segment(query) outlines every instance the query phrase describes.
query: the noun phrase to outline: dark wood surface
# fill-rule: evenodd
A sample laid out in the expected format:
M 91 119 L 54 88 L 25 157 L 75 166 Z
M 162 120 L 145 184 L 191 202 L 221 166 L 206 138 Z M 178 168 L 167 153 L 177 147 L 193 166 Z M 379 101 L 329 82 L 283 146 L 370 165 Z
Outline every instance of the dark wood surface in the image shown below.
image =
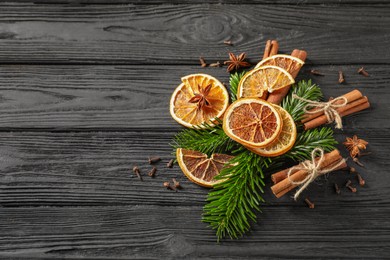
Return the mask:
M 390 124 L 389 118 L 390 80 L 390 5 L 388 1 L 307 1 L 254 1 L 243 5 L 238 1 L 159 1 L 86 0 L 82 1 L 14 1 L 0 4 L 0 259 L 164 259 L 193 258 L 234 259 L 263 258 L 384 259 L 390 257 L 390 185 L 389 164 Z M 312 80 L 321 86 L 326 96 L 335 96 L 357 88 L 370 98 L 372 109 L 344 119 L 344 131 L 336 131 L 337 141 L 356 134 L 368 141 L 371 155 L 361 159 L 366 168 L 356 167 L 368 183 L 355 194 L 343 188 L 340 196 L 335 195 L 332 185 L 335 181 L 341 185 L 351 178 L 357 184 L 353 175 L 343 172 L 334 173 L 314 184 L 304 193 L 317 204 L 314 210 L 308 209 L 302 201 L 296 203 L 290 198 L 275 199 L 269 189 L 265 188 L 263 212 L 258 214 L 258 223 L 253 225 L 253 231 L 239 240 L 225 240 L 217 245 L 215 234 L 200 219 L 208 190 L 192 184 L 181 173 L 179 168 L 167 169 L 164 164 L 172 157 L 169 142 L 181 128 L 168 114 L 169 97 L 183 75 L 199 72 L 210 73 L 228 84 L 228 75 L 224 68 L 200 68 L 197 57 L 202 56 L 209 62 L 226 59 L 228 51 L 238 52 L 246 51 L 252 62 L 259 61 L 266 39 L 279 39 L 281 53 L 289 53 L 294 47 L 308 50 L 309 58 L 299 78 Z M 130 172 L 133 165 L 139 165 L 144 175 L 150 168 L 146 160 L 149 155 L 161 155 L 156 179 L 145 176 L 142 183 Z M 161 183 L 173 177 L 180 180 L 185 189 L 177 193 L 166 191 Z M 347 84 L 337 85 L 338 69 L 344 70 Z M 313 68 L 325 73 L 324 77 L 315 77 L 306 71 Z M 366 78 L 356 72 L 363 65 L 371 76 Z M 221 43 L 230 38 L 235 46 L 227 46 Z M 339 146 L 345 156 L 345 149 Z

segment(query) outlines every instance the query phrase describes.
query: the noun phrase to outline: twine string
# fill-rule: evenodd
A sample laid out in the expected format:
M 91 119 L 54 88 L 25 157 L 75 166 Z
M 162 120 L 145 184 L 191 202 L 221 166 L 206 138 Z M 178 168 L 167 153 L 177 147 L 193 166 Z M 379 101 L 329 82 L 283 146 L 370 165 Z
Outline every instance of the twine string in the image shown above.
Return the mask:
M 342 128 L 342 120 L 340 115 L 336 109 L 345 106 L 348 102 L 348 101 L 345 97 L 341 96 L 327 102 L 320 102 L 306 99 L 298 96 L 299 95 L 293 94 L 293 98 L 309 103 L 304 107 L 304 112 L 308 114 L 314 114 L 323 111 L 327 119 L 328 123 L 335 122 L 336 124 L 335 128 L 340 129 Z M 336 103 L 341 100 L 342 102 L 338 104 Z M 313 109 L 308 109 L 310 108 L 315 108 Z
M 292 184 L 297 185 L 301 185 L 300 187 L 294 195 L 294 200 L 296 200 L 303 191 L 307 188 L 309 184 L 313 182 L 318 176 L 331 172 L 344 163 L 346 159 L 343 159 L 333 167 L 321 169 L 322 164 L 325 160 L 324 153 L 323 149 L 317 147 L 312 151 L 311 156 L 311 161 L 309 160 L 304 161 L 301 165 L 295 166 L 290 169 L 287 174 L 287 177 Z M 291 175 L 294 170 L 303 170 L 307 171 L 307 176 L 303 180 L 299 181 L 294 181 Z M 319 154 L 319 159 L 316 163 L 316 155 Z

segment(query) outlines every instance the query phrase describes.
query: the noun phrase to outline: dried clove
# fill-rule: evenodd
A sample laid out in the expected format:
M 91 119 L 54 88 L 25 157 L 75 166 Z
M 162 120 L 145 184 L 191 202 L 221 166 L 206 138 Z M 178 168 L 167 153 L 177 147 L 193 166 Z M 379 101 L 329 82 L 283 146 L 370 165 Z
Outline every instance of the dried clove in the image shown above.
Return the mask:
M 339 78 L 338 82 L 341 84 L 345 82 L 344 76 L 342 71 L 340 69 L 339 71 Z
M 350 185 L 352 184 L 351 180 L 348 180 L 345 186 L 351 190 L 352 193 L 353 191 L 353 193 L 357 192 L 357 189 L 354 187 Z
M 356 175 L 359 182 L 359 184 L 362 188 L 365 184 L 365 181 L 359 173 L 356 174 Z
M 180 181 L 179 183 L 175 178 L 172 178 L 173 183 L 175 188 L 180 189 L 182 189 L 182 186 L 180 185 Z
M 142 177 L 140 173 L 140 168 L 139 170 L 138 166 L 134 166 L 133 169 L 133 171 L 141 181 L 143 181 Z
M 211 67 L 221 67 L 222 65 L 218 60 L 216 63 L 212 63 L 208 66 Z
M 165 182 L 164 181 L 163 186 L 167 188 L 168 189 L 173 190 L 175 189 L 171 186 L 169 182 Z
M 308 206 L 310 209 L 314 209 L 315 208 L 315 204 L 312 202 L 307 198 L 305 198 L 305 201 Z
M 225 40 L 223 43 L 226 45 L 232 46 L 233 45 L 232 41 L 228 40 Z
M 341 191 L 337 183 L 334 184 L 335 191 L 338 195 L 342 192 Z
M 155 167 L 153 167 L 148 174 L 148 176 L 152 177 L 153 179 L 155 176 L 155 172 L 156 174 L 157 168 Z
M 362 167 L 364 167 L 364 164 L 359 161 L 357 157 L 356 157 L 352 159 L 354 160 L 353 161 L 357 164 Z
M 159 157 L 149 157 L 148 160 L 149 164 L 153 164 L 158 162 L 162 159 Z
M 204 59 L 205 58 L 201 57 L 199 59 L 201 66 L 202 67 L 206 67 L 207 65 L 207 64 Z
M 309 71 L 312 75 L 320 76 L 324 76 L 324 74 L 323 74 L 317 70 L 313 69 Z
M 367 71 L 365 71 L 364 67 L 362 67 L 358 69 L 358 73 L 366 77 L 370 76 L 369 75 Z
M 173 166 L 174 161 L 172 158 L 167 164 L 168 169 L 169 168 L 172 168 Z

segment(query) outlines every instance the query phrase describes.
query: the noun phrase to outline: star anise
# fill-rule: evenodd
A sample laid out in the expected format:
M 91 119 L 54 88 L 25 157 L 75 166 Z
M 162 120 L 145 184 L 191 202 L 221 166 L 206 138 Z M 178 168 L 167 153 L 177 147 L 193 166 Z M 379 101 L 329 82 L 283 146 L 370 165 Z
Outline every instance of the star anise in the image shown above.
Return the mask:
M 198 92 L 200 93 L 194 93 L 195 95 L 187 102 L 193 103 L 197 103 L 197 109 L 199 110 L 203 108 L 204 107 L 211 108 L 212 106 L 210 102 L 207 98 L 207 96 L 208 96 L 212 86 L 212 84 L 210 84 L 205 87 L 206 88 L 201 88 L 198 84 Z
M 251 64 L 245 61 L 246 55 L 246 53 L 244 52 L 237 56 L 230 52 L 229 53 L 229 58 L 230 60 L 224 62 L 225 65 L 228 65 L 227 70 L 229 72 L 233 71 L 234 70 L 238 70 L 238 69 L 243 67 L 247 67 L 251 66 Z
M 345 142 L 343 143 L 346 147 L 349 152 L 351 157 L 354 158 L 360 154 L 360 150 L 364 150 L 366 149 L 366 145 L 368 145 L 368 142 L 362 139 L 359 139 L 356 134 L 351 138 L 347 137 Z

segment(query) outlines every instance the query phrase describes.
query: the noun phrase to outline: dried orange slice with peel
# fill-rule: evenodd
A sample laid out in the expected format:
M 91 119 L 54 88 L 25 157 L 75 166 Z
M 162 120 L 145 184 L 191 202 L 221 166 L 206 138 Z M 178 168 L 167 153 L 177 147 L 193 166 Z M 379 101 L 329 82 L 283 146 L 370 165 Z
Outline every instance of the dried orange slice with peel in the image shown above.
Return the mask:
M 222 118 L 223 115 L 229 103 L 229 96 L 227 91 L 223 84 L 215 78 L 206 74 L 191 74 L 180 79 L 184 82 L 177 87 L 172 95 L 170 102 L 170 112 L 172 117 L 179 123 L 186 127 L 201 126 L 204 122 L 211 123 L 216 122 L 216 118 Z
M 287 152 L 293 147 L 297 137 L 297 130 L 296 125 L 293 119 L 289 113 L 284 109 L 278 105 L 274 105 L 274 108 L 278 111 L 281 116 L 283 123 L 282 129 L 280 134 L 274 142 L 267 146 L 263 148 L 256 148 L 246 147 L 251 151 L 262 156 L 269 157 L 273 157 L 281 155 Z
M 246 146 L 249 146 L 255 148 L 264 147 L 276 140 L 282 129 L 282 119 L 278 112 L 273 105 L 261 99 L 249 98 L 244 98 L 238 100 L 231 104 L 227 110 L 226 110 L 223 122 L 223 129 L 228 136 L 234 140 Z
M 260 98 L 264 96 L 268 92 L 272 92 L 290 85 L 295 82 L 294 78 L 284 69 L 277 66 L 266 65 L 268 66 L 263 66 L 256 69 L 252 70 L 246 74 L 240 81 L 238 87 L 238 98 L 251 97 L 255 97 Z
M 270 65 L 277 66 L 284 69 L 285 70 L 289 73 L 292 74 L 300 70 L 303 65 L 304 65 L 304 61 L 296 57 L 289 55 L 280 54 L 278 55 L 274 55 L 267 58 L 261 61 L 256 65 L 255 69 L 256 69 L 263 66 Z
M 176 149 L 176 157 L 179 165 L 184 174 L 193 182 L 199 185 L 206 187 L 211 187 L 216 184 L 224 181 L 224 179 L 218 180 L 214 179 L 232 158 L 234 158 L 233 156 L 224 154 L 213 154 L 209 159 L 207 155 L 197 151 L 180 148 Z

